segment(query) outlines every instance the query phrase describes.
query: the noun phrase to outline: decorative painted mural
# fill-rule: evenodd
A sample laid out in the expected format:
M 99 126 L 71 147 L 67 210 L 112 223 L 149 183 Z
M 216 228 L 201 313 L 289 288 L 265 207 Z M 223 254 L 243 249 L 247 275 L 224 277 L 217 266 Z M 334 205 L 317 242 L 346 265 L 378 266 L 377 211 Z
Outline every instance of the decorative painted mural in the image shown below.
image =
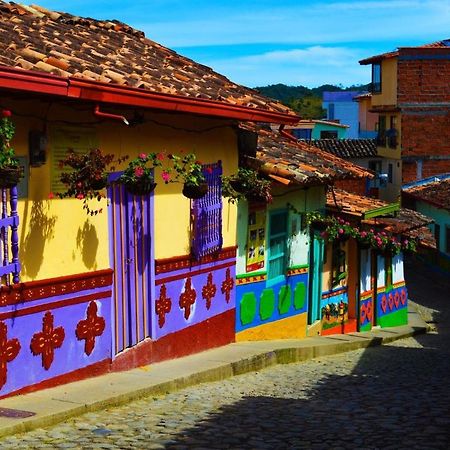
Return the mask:
M 377 312 L 378 324 L 382 327 L 386 327 L 403 325 L 407 323 L 407 303 L 408 295 L 404 280 L 393 285 L 391 290 L 387 290 L 383 287 L 377 290 Z
M 348 300 L 347 287 L 340 287 L 333 290 L 322 293 L 321 310 L 322 334 L 343 332 L 349 330 L 344 330 L 344 328 L 348 322 Z M 336 329 L 340 327 L 343 329 Z
M 266 277 L 266 273 L 244 275 L 238 276 L 237 283 L 237 291 L 236 296 L 237 300 L 236 315 L 236 332 L 238 333 L 273 322 L 299 315 L 306 312 L 307 308 L 307 298 L 308 270 L 307 266 L 288 269 L 288 274 L 285 281 L 271 286 L 267 286 Z M 267 335 L 273 337 L 278 333 L 272 330 Z M 276 327 L 282 328 L 283 324 L 277 324 Z
M 359 331 L 367 331 L 372 328 L 373 316 L 373 303 L 372 296 L 373 294 L 372 289 L 361 294 L 359 305 L 360 310 L 359 313 Z
M 156 261 L 155 278 L 156 291 L 153 313 L 155 319 L 154 336 L 156 340 L 171 333 L 176 332 L 200 323 L 235 308 L 235 259 L 236 251 L 234 247 L 221 250 L 219 254 L 202 258 L 201 261 L 193 261 L 191 257 L 185 256 Z M 235 324 L 230 324 L 233 328 Z
M 109 364 L 111 356 L 111 294 L 112 270 L 104 270 L 91 273 L 1 287 L 0 292 L 0 396 L 44 383 L 48 380 L 63 378 L 68 381 L 80 370 L 100 364 Z

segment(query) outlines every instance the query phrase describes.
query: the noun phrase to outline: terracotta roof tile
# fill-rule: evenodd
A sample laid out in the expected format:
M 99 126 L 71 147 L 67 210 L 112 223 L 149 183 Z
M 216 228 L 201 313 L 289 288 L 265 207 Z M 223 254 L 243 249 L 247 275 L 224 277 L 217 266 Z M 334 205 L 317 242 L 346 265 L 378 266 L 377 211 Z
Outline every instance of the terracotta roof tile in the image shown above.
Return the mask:
M 420 239 L 420 245 L 435 249 L 436 244 L 434 237 L 427 225 L 433 222 L 432 219 L 418 212 L 405 208 L 401 208 L 395 215 L 389 216 L 380 216 L 370 219 L 362 220 L 362 223 L 368 226 L 380 227 L 387 231 L 397 234 L 401 234 L 408 237 Z M 327 208 L 333 212 L 358 218 L 362 218 L 363 214 L 371 210 L 383 207 L 389 204 L 381 200 L 367 197 L 359 195 L 338 189 L 334 189 L 327 192 Z
M 158 93 L 163 93 L 223 102 L 278 113 L 295 115 L 290 108 L 263 96 L 254 90 L 236 84 L 206 66 L 197 63 L 145 37 L 144 33 L 116 20 L 104 21 L 74 16 L 66 13 L 50 11 L 38 6 L 28 7 L 0 0 L 0 65 L 28 70 L 42 71 L 68 78 L 73 76 L 112 84 L 130 86 Z
M 353 158 L 373 157 L 377 156 L 376 141 L 372 139 L 318 139 L 309 141 L 310 144 L 344 159 Z
M 403 188 L 402 193 L 413 197 L 418 200 L 431 204 L 439 208 L 445 209 L 450 211 L 450 178 L 433 181 L 419 185 Z
M 359 61 L 360 64 L 369 64 L 385 59 L 396 57 L 399 55 L 399 49 L 404 48 L 418 48 L 416 49 L 425 48 L 450 48 L 450 39 L 443 39 L 443 40 L 418 46 L 408 47 L 401 47 L 397 50 L 377 55 L 372 56 Z
M 301 142 L 295 142 L 283 136 L 279 132 L 248 125 L 240 125 L 245 129 L 258 132 L 258 140 L 255 164 L 264 164 L 261 168 L 266 174 L 289 178 L 293 184 L 308 185 L 314 185 L 327 184 L 339 179 L 372 177 L 372 173 L 360 167 L 321 150 L 317 148 Z

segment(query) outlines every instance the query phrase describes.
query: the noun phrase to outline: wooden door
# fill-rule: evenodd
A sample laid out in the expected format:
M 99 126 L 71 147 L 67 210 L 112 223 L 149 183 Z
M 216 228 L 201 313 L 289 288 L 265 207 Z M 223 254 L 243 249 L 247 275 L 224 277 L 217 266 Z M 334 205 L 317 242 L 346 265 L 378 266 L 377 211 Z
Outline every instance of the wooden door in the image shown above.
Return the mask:
M 151 231 L 152 227 L 153 193 L 145 196 L 137 196 L 128 193 L 123 185 L 112 181 L 108 191 L 110 203 L 109 212 L 110 234 L 110 257 L 114 273 L 113 296 L 113 346 L 116 355 L 127 348 L 135 345 L 151 335 L 151 300 L 152 282 L 154 275 Z

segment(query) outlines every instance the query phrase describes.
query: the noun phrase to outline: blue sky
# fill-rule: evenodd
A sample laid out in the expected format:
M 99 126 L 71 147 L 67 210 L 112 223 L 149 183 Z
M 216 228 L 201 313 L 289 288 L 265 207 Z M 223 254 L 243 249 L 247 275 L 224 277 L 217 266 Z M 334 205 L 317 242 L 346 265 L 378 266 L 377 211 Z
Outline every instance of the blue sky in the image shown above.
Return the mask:
M 327 83 L 348 85 L 370 82 L 370 67 L 358 65 L 358 60 L 394 49 L 399 46 L 418 45 L 443 39 L 450 38 L 450 0 L 308 0 L 244 0 L 209 1 L 201 0 L 135 0 L 129 3 L 116 0 L 80 0 L 74 1 L 32 0 L 21 2 L 29 5 L 35 3 L 47 8 L 100 19 L 117 19 L 145 32 L 147 37 L 173 49 L 182 54 L 211 67 L 234 81 L 251 87 L 279 83 L 312 87 Z

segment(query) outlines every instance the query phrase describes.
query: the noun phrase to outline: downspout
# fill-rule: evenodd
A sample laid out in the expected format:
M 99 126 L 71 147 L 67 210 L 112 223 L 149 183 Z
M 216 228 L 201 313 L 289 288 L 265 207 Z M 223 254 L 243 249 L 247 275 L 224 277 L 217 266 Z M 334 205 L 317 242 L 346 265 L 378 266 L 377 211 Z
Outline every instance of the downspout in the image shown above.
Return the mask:
M 108 113 L 102 112 L 100 111 L 100 107 L 97 103 L 94 110 L 94 115 L 98 117 L 103 118 L 122 121 L 125 125 L 129 125 L 129 123 L 125 117 L 121 115 L 119 115 Z

